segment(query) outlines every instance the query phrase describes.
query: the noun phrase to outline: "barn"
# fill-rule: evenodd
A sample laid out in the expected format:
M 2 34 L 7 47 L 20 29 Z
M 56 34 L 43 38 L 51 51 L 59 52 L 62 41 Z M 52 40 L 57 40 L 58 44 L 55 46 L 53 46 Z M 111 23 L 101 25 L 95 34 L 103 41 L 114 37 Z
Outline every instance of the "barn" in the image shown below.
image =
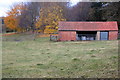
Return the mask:
M 116 40 L 118 36 L 118 26 L 116 21 L 106 22 L 74 22 L 66 21 L 62 21 L 60 22 L 59 23 L 59 27 L 58 32 L 59 40 L 62 41 L 77 41 L 81 40 L 79 41 L 88 40 Z

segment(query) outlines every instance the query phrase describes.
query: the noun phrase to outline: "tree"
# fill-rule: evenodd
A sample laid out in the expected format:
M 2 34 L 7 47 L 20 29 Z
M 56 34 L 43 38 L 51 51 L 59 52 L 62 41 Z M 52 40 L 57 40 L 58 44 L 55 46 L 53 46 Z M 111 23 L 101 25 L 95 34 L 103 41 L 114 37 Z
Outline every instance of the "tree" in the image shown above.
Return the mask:
M 103 3 L 101 2 L 93 2 L 90 9 L 89 15 L 89 19 L 87 20 L 94 21 L 102 21 L 102 10 L 101 10 Z
M 103 19 L 105 19 L 107 21 L 117 21 L 118 23 L 119 28 L 118 26 L 119 30 L 120 30 L 120 2 L 109 2 L 109 4 L 108 2 L 106 6 L 102 8 L 104 12 L 103 15 Z
M 65 21 L 65 20 L 62 13 L 63 9 L 58 5 L 55 3 L 49 3 L 48 5 L 41 8 L 40 11 L 40 17 L 38 19 L 36 24 L 36 28 L 40 29 L 46 33 L 47 33 L 51 32 L 48 30 L 52 30 L 51 33 L 54 33 L 54 31 L 57 31 L 58 23 L 60 21 Z
M 68 3 L 56 2 L 25 2 L 27 3 L 23 3 L 14 5 L 8 13 L 8 15 L 5 20 L 5 22 L 10 29 L 14 30 L 21 29 L 23 31 L 33 30 L 34 32 L 37 29 L 41 30 L 40 29 L 44 31 L 46 25 L 47 26 L 48 24 L 52 26 L 52 25 L 54 24 L 54 28 L 57 24 L 55 23 L 56 22 L 63 20 L 62 19 L 62 18 L 64 14 L 63 13 L 63 9 L 61 8 L 66 8 L 66 4 Z M 40 17 L 41 19 L 43 18 L 45 19 L 44 20 L 43 19 L 41 24 Z M 48 23 L 44 21 L 46 21 L 50 22 Z M 49 13 L 49 15 L 45 14 L 48 13 Z M 55 20 L 53 21 L 56 21 L 54 22 L 51 21 Z M 44 18 L 49 18 L 47 19 Z M 52 24 L 50 24 L 50 23 L 52 23 Z
M 39 15 L 39 13 L 40 7 L 39 2 L 29 2 L 25 4 L 26 8 L 27 9 L 24 9 L 19 17 L 19 25 L 20 27 L 25 29 L 26 30 L 33 30 L 34 31 L 35 30 L 35 26 L 36 20 Z
M 21 30 L 18 26 L 18 21 L 17 17 L 21 14 L 21 10 L 25 9 L 24 8 L 22 3 L 20 4 L 12 5 L 14 6 L 10 8 L 12 9 L 8 12 L 7 13 L 8 16 L 4 18 L 5 23 L 7 27 L 15 31 L 20 31 Z
M 89 19 L 87 20 L 92 21 L 117 21 L 119 26 L 120 26 L 120 2 L 97 2 L 95 3 L 96 2 L 92 3 L 92 4 L 89 14 Z
M 101 9 L 104 11 L 103 15 L 103 19 L 107 20 L 108 21 L 114 20 L 119 21 L 120 19 L 120 2 L 112 2 L 110 4 L 110 2 L 105 4 L 108 4 Z
M 89 2 L 80 2 L 78 3 L 74 6 L 70 6 L 66 8 L 66 10 L 65 17 L 67 21 L 86 21 L 88 19 L 88 15 L 90 7 L 91 7 L 91 3 Z

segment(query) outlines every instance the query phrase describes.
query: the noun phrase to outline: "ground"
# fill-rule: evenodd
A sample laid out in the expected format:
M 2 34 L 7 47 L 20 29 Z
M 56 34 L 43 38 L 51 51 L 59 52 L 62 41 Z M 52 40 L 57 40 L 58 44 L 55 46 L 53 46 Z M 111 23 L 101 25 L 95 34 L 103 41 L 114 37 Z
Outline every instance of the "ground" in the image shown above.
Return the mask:
M 33 36 L 28 37 L 24 35 L 24 37 L 18 34 L 17 35 L 3 36 L 3 40 L 2 51 L 3 49 L 2 57 L 3 61 L 2 66 L 2 74 L 3 78 L 41 78 L 45 77 L 50 78 L 69 78 L 67 77 L 74 78 L 84 77 L 91 78 L 117 78 L 118 76 L 117 72 L 118 70 L 118 40 L 112 41 L 88 41 L 62 42 L 55 42 L 49 41 L 49 37 L 42 37 L 34 39 Z

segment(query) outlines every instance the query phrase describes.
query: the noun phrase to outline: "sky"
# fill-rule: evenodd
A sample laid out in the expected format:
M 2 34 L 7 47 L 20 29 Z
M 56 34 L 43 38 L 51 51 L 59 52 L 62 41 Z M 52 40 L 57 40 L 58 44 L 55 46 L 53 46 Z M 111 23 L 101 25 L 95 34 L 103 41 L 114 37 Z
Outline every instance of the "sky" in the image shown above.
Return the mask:
M 6 16 L 7 15 L 6 12 L 10 10 L 10 5 L 11 7 L 13 3 L 14 4 L 18 2 L 25 1 L 23 0 L 0 0 L 0 17 Z M 79 1 L 80 0 L 70 0 L 71 2 L 71 6 L 72 6 L 76 5 Z
M 10 11 L 10 6 L 15 3 L 22 1 L 20 0 L 0 0 L 0 17 L 5 16 L 6 16 L 6 13 L 9 9 Z

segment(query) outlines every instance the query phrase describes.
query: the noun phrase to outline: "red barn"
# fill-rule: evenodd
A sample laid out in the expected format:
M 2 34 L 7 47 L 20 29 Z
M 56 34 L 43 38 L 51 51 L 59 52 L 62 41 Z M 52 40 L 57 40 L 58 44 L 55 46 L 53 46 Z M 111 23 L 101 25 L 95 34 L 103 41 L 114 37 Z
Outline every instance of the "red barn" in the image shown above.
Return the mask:
M 59 30 L 59 34 L 58 37 L 59 35 L 59 40 L 62 41 L 69 41 L 84 40 L 116 40 L 118 36 L 118 26 L 116 21 L 110 22 L 69 22 L 63 21 L 65 22 L 59 22 L 59 27 L 58 32 Z

